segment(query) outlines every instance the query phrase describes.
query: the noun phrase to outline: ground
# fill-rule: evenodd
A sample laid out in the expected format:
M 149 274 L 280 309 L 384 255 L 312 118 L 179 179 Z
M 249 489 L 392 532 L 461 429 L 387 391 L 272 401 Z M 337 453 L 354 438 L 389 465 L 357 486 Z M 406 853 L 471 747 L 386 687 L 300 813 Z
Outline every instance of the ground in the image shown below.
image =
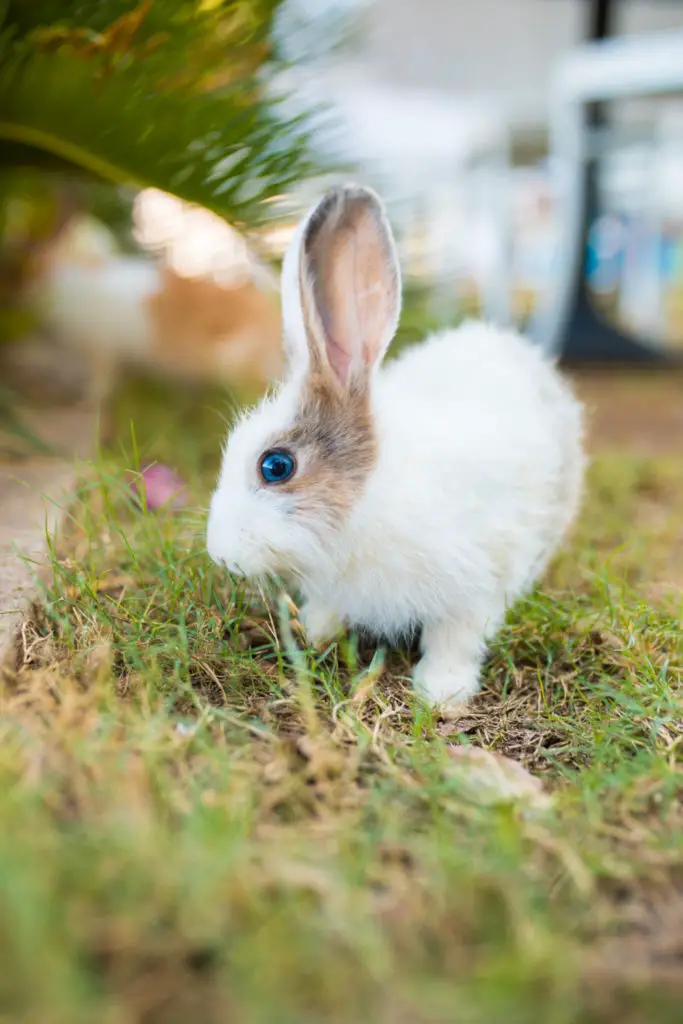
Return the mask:
M 408 651 L 373 657 L 350 640 L 319 655 L 300 650 L 283 607 L 242 591 L 210 566 L 202 550 L 202 521 L 226 414 L 225 402 L 133 387 L 117 402 L 112 443 L 85 476 L 53 551 L 53 578 L 22 627 L 14 663 L 5 671 L 0 692 L 0 1019 L 51 1022 L 355 1022 L 539 1022 L 680 1020 L 683 995 L 683 674 L 682 381 L 592 378 L 579 383 L 591 406 L 593 463 L 584 512 L 571 543 L 539 590 L 514 610 L 491 650 L 483 692 L 457 721 L 441 721 L 414 702 L 407 681 Z M 187 478 L 192 509 L 153 513 L 138 505 L 127 484 L 150 457 L 175 464 Z M 524 768 L 509 794 L 470 771 L 462 750 L 468 743 L 511 758 Z

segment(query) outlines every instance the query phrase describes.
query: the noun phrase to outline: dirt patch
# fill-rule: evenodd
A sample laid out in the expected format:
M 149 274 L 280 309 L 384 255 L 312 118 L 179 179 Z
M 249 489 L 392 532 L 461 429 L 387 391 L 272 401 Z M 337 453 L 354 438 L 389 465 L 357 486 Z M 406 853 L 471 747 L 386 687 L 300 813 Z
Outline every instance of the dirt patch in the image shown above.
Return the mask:
M 589 446 L 594 453 L 624 448 L 633 454 L 651 455 L 683 454 L 683 374 L 679 371 L 632 371 L 601 369 L 590 371 L 579 371 L 571 375 L 579 395 L 586 404 L 588 411 Z
M 619 1008 L 619 1018 L 623 1020 L 656 1019 L 671 1019 L 666 1016 L 657 1018 L 657 1007 L 650 1005 L 648 1015 L 644 1016 L 637 997 L 644 991 L 657 992 L 661 1000 L 680 1002 L 683 973 L 683 893 L 667 885 L 664 890 L 654 895 L 647 892 L 647 888 L 631 893 L 621 909 L 621 923 L 611 935 L 597 939 L 586 951 L 583 975 L 594 1006 L 606 1014 Z
M 683 374 L 679 371 L 633 371 L 600 369 L 572 374 L 577 392 L 587 406 L 587 443 L 593 462 L 581 526 L 581 539 L 585 549 L 592 548 L 618 570 L 631 585 L 641 588 L 644 596 L 653 602 L 679 595 L 683 587 L 683 400 Z

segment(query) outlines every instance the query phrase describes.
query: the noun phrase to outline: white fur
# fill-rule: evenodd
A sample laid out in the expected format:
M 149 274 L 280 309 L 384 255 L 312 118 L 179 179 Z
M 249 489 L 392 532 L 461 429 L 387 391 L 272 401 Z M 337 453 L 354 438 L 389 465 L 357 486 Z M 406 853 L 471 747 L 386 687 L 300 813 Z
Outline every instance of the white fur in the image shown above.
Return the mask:
M 96 353 L 109 362 L 120 360 L 143 362 L 150 357 L 154 339 L 154 327 L 147 301 L 162 288 L 162 279 L 158 268 L 150 259 L 118 253 L 114 235 L 105 226 L 93 218 L 82 216 L 71 221 L 52 245 L 42 273 L 32 284 L 27 296 L 39 313 L 42 327 L 67 349 L 76 348 L 87 354 Z
M 154 333 L 153 322 L 146 303 L 161 287 L 160 271 L 150 261 L 133 257 L 112 256 L 104 264 L 91 266 L 67 263 L 56 266 L 43 286 L 42 302 L 44 322 L 57 340 L 87 352 L 93 348 L 134 361 L 145 360 L 152 348 Z
M 416 684 L 433 703 L 442 704 L 465 699 L 477 691 L 485 642 L 499 627 L 507 606 L 533 584 L 560 543 L 578 508 L 584 468 L 581 408 L 553 366 L 518 334 L 475 322 L 436 335 L 408 351 L 373 376 L 371 398 L 380 456 L 355 507 L 342 527 L 321 515 L 304 519 L 294 514 L 287 495 L 259 484 L 257 458 L 293 420 L 303 366 L 297 314 L 299 297 L 290 257 L 283 274 L 283 299 L 293 363 L 292 376 L 280 392 L 244 419 L 229 438 L 209 520 L 208 547 L 213 559 L 249 576 L 273 572 L 296 577 L 304 597 L 303 619 L 313 641 L 321 640 L 341 624 L 393 636 L 421 626 L 423 655 L 415 671 Z

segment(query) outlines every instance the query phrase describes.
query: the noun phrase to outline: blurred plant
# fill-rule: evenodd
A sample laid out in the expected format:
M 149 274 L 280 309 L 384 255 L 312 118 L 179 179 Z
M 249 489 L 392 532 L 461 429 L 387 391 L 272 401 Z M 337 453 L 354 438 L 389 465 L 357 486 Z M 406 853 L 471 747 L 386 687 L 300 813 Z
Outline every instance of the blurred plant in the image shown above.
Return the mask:
M 264 216 L 263 199 L 278 193 L 312 169 L 306 129 L 302 118 L 286 118 L 266 88 L 268 76 L 281 62 L 269 35 L 273 19 L 283 0 L 82 0 L 66 6 L 59 0 L 5 0 L 0 19 L 0 140 L 37 148 L 111 181 L 156 187 L 212 209 L 239 227 L 254 224 Z
M 60 224 L 59 197 L 55 197 L 54 181 L 68 179 L 73 194 L 86 193 L 89 207 L 120 227 L 130 212 L 125 188 L 155 187 L 209 208 L 244 230 L 265 221 L 269 208 L 264 202 L 316 169 L 310 154 L 309 131 L 303 116 L 285 116 L 282 100 L 267 85 L 286 64 L 272 40 L 273 23 L 284 0 L 77 0 L 67 5 L 61 0 L 0 0 L 0 339 L 16 336 L 31 326 L 16 299 L 34 255 Z M 101 189 L 102 181 L 117 184 L 119 189 Z
M 22 292 L 35 257 L 46 240 L 55 234 L 75 209 L 75 197 L 61 189 L 55 189 L 48 177 L 34 170 L 0 167 L 0 343 L 10 341 L 28 332 L 33 325 L 31 313 L 21 302 Z
M 450 317 L 446 317 L 440 312 L 433 310 L 433 290 L 430 284 L 409 278 L 404 280 L 402 309 L 400 324 L 390 350 L 390 355 L 397 355 L 403 348 L 422 341 L 428 334 L 450 327 L 456 327 L 463 317 L 459 314 L 453 313 Z
M 16 401 L 13 392 L 0 381 L 0 455 L 5 459 L 21 459 L 28 452 L 45 455 L 55 454 L 54 447 L 37 435 L 24 421 L 17 412 Z

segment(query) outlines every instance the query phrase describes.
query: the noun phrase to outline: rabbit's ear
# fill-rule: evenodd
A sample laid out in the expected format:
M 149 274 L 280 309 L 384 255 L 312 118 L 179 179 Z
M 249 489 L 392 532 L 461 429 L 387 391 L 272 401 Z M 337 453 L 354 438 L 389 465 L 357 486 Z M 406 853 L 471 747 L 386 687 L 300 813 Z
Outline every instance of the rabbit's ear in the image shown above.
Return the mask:
M 340 385 L 346 387 L 366 381 L 374 367 L 380 362 L 396 330 L 400 311 L 400 272 L 391 231 L 382 202 L 374 192 L 365 188 L 349 186 L 330 190 L 311 213 L 304 226 L 298 244 L 298 277 L 301 318 L 309 369 L 333 374 Z

